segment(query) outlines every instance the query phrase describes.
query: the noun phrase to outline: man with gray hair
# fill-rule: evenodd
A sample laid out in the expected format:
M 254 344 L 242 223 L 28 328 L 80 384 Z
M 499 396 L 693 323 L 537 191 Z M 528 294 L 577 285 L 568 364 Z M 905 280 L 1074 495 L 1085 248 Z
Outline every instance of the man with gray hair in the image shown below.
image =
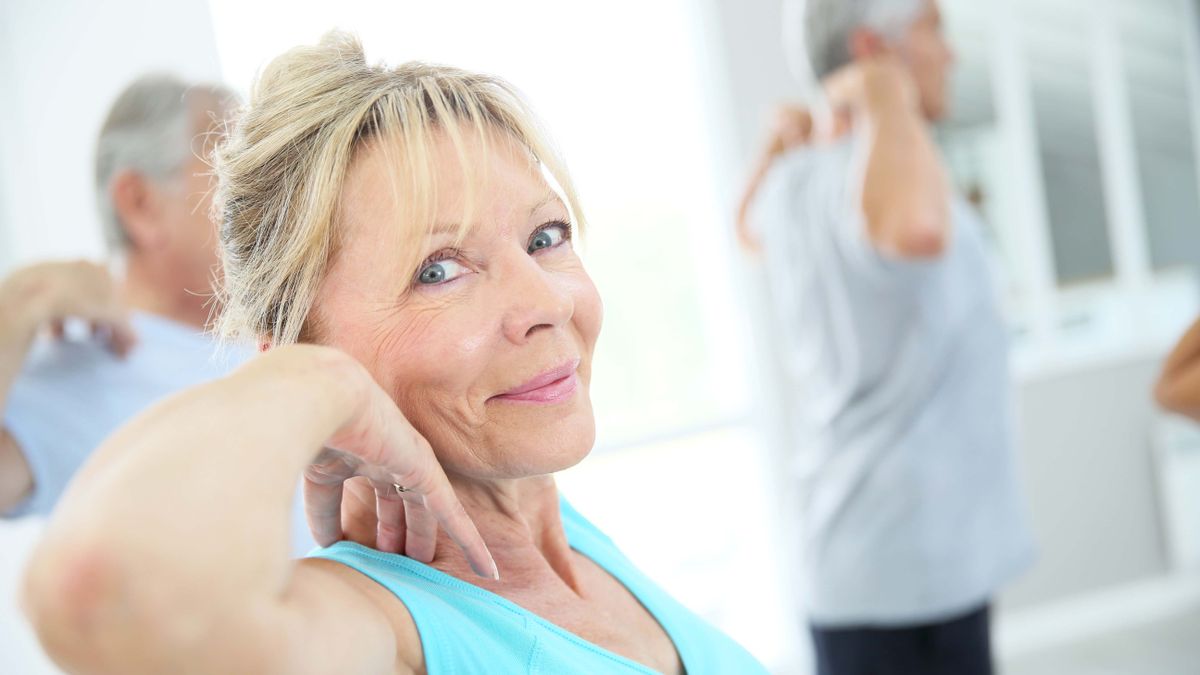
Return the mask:
M 936 0 L 793 0 L 787 6 L 787 47 L 794 64 L 820 85 L 821 98 L 811 110 L 784 109 L 744 203 L 740 235 L 763 253 L 783 339 L 787 374 L 798 394 L 794 411 L 801 531 L 798 537 L 803 597 L 821 675 L 935 674 L 971 675 L 992 673 L 988 616 L 992 596 L 1032 561 L 1032 543 L 1016 477 L 1006 331 L 999 314 L 977 216 L 951 188 L 929 126 L 945 114 L 947 74 L 954 58 L 942 35 Z
M 171 75 L 148 75 L 133 82 L 117 97 L 99 133 L 95 161 L 95 187 L 99 211 L 113 259 L 111 267 L 90 262 L 46 262 L 18 269 L 0 281 L 0 494 L 0 517 L 48 514 L 78 468 L 108 434 L 151 403 L 167 395 L 225 374 L 232 363 L 248 357 L 250 349 L 229 349 L 222 359 L 204 330 L 210 314 L 214 277 L 219 268 L 216 228 L 210 217 L 212 182 L 205 158 L 219 139 L 236 96 L 221 86 L 189 84 Z M 312 544 L 305 528 L 296 528 L 296 549 Z

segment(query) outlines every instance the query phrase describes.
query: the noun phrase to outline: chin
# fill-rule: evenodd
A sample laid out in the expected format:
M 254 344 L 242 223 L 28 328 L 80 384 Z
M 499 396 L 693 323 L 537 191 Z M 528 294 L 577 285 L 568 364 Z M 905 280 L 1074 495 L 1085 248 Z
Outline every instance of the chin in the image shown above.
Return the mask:
M 536 434 L 534 438 L 528 438 L 522 443 L 523 449 L 518 455 L 521 475 L 530 476 L 551 474 L 571 468 L 583 461 L 591 453 L 595 440 L 595 427 L 589 412 L 588 419 L 575 421 L 558 430 L 554 433 Z
M 576 465 L 590 453 L 595 441 L 595 419 L 586 386 L 581 386 L 568 401 L 555 405 L 505 405 L 495 408 L 492 431 L 493 447 L 505 449 L 497 454 L 509 460 L 507 464 L 527 475 L 539 475 L 556 472 Z
M 446 467 L 455 472 L 481 479 L 517 479 L 552 474 L 575 466 L 590 454 L 595 441 L 595 422 L 589 405 L 558 413 L 550 419 L 538 419 L 532 415 L 519 420 L 509 419 L 499 426 L 495 426 L 479 441 L 478 446 L 489 449 L 486 455 L 464 450 L 454 453 L 455 458 L 470 457 L 470 465 L 458 465 L 457 461 L 443 462 Z

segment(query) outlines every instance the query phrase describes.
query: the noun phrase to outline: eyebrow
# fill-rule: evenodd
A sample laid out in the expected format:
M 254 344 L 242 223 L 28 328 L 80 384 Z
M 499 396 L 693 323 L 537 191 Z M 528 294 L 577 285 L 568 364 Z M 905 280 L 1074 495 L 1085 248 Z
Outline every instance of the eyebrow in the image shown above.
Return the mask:
M 562 205 L 562 199 L 558 194 L 552 191 L 549 191 L 544 198 L 530 209 L 529 212 L 530 218 L 535 213 L 546 206 L 556 202 Z
M 528 212 L 530 218 L 541 209 L 557 202 L 565 207 L 563 200 L 557 193 L 550 191 L 539 201 L 530 208 Z M 461 225 L 458 223 L 441 223 L 427 230 L 427 233 L 431 235 L 444 234 L 457 234 Z

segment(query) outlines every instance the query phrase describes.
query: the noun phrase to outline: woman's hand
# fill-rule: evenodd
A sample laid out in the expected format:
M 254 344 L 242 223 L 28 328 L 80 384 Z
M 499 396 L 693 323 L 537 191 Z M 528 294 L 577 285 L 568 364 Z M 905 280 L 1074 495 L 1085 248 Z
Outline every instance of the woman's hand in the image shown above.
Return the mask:
M 344 538 L 387 552 L 399 553 L 427 563 L 434 557 L 439 517 L 419 491 L 402 483 L 384 467 L 369 465 L 354 454 L 326 447 L 304 472 L 305 505 L 312 534 L 319 545 L 326 546 Z M 476 573 L 487 578 L 497 578 L 494 563 L 485 548 L 476 551 L 463 543 L 472 541 L 473 526 L 468 520 L 465 538 L 447 530 L 463 548 Z
M 315 541 L 324 547 L 344 538 L 343 517 L 347 513 L 360 523 L 375 520 L 374 547 L 383 551 L 404 554 L 428 564 L 434 557 L 437 531 L 439 523 L 464 551 L 475 572 L 483 577 L 498 579 L 497 568 L 480 535 L 461 505 L 428 442 L 409 423 L 397 407 L 360 364 L 328 347 L 295 346 L 286 348 L 303 359 L 311 358 L 310 349 L 318 351 L 314 358 L 344 360 L 345 382 L 360 398 L 351 415 L 325 442 L 321 450 L 303 472 L 306 512 Z M 364 482 L 374 491 L 374 514 L 361 512 Z M 357 491 L 347 509 L 342 507 L 348 491 Z M 286 376 L 291 366 L 283 363 L 282 374 Z

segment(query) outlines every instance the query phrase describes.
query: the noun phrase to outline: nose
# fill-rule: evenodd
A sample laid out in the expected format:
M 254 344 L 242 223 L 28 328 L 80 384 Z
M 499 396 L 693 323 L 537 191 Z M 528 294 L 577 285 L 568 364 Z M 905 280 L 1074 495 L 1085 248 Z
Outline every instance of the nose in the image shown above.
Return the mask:
M 562 278 L 551 271 L 546 270 L 535 258 L 526 254 L 516 254 L 506 266 L 504 277 L 499 280 L 503 302 L 506 308 L 502 321 L 502 329 L 505 337 L 513 344 L 525 344 L 538 332 L 563 327 L 572 319 L 574 311 L 574 301 Z

